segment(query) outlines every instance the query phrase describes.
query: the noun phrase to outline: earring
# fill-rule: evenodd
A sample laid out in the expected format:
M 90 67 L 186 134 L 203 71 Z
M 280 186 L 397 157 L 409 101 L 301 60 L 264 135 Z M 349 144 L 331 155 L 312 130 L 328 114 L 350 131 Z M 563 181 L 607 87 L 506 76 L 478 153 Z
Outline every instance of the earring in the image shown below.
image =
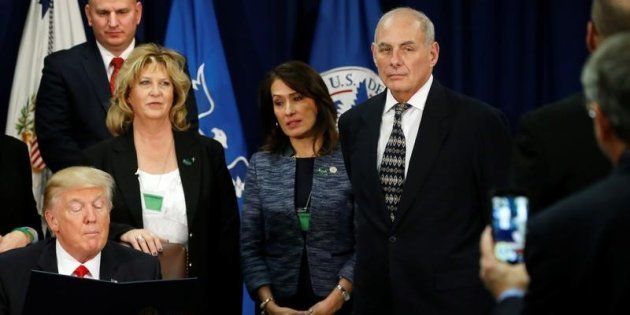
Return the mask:
M 279 126 L 278 122 L 275 122 L 275 127 L 278 128 Z

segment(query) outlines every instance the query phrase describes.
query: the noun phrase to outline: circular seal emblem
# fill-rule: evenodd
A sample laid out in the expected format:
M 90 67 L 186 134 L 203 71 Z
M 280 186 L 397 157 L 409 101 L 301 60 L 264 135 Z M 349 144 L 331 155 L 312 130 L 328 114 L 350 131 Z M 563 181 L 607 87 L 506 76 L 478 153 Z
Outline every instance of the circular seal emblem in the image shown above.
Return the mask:
M 350 66 L 335 68 L 321 73 L 322 78 L 327 86 L 332 99 L 336 106 L 339 116 L 352 107 L 365 101 L 369 98 L 385 90 L 385 86 L 375 72 L 367 68 Z

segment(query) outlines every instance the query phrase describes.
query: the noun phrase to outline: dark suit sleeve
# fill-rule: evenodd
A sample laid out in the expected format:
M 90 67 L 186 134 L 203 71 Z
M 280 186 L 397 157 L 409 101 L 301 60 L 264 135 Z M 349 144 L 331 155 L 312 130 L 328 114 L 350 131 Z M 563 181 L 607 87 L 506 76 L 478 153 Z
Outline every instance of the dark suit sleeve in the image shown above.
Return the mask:
M 347 174 L 349 179 L 351 179 L 351 169 L 349 151 L 350 143 L 350 132 L 348 124 L 349 117 L 349 113 L 345 113 L 340 117 L 338 125 L 340 137 L 340 141 L 344 162 L 346 168 Z
M 493 188 L 502 187 L 506 187 L 508 176 L 512 143 L 507 120 L 501 112 L 493 108 L 489 114 L 484 115 L 480 122 L 482 125 L 480 134 L 478 136 L 476 168 L 476 172 L 479 194 L 482 198 L 481 210 L 483 214 L 483 221 L 489 224 L 490 216 L 489 194 Z
M 9 295 L 8 290 L 10 289 L 5 282 L 6 280 L 3 274 L 2 275 L 2 270 L 8 270 L 8 266 L 4 266 L 4 264 L 0 264 L 0 268 L 3 268 L 0 271 L 0 314 L 9 314 Z
M 234 187 L 231 176 L 226 165 L 223 147 L 217 142 L 213 142 L 209 153 L 212 160 L 213 171 L 217 182 L 213 200 L 217 200 L 216 207 L 219 211 L 218 216 L 220 232 L 219 231 L 218 249 L 211 249 L 216 251 L 216 256 L 220 261 L 217 262 L 218 270 L 210 270 L 210 274 L 215 273 L 215 276 L 210 276 L 210 284 L 214 299 L 223 305 L 221 309 L 228 310 L 226 313 L 233 314 L 240 313 L 242 305 L 242 279 L 240 267 L 240 254 L 239 241 L 240 223 L 239 214 Z
M 552 227 L 547 218 L 536 217 L 536 219 L 528 221 L 527 230 L 525 254 L 526 267 L 530 278 L 530 282 L 523 303 L 523 313 L 528 314 L 545 314 L 553 311 L 550 307 L 555 305 L 561 300 L 561 292 L 565 271 L 572 267 L 564 262 L 562 256 L 566 256 L 566 251 L 564 251 L 564 246 L 558 246 L 566 241 L 562 240 L 566 238 L 571 238 L 571 234 Z
M 2 173 L 0 177 L 4 180 L 9 181 L 9 189 L 0 192 L 3 196 L 0 200 L 8 200 L 3 206 L 0 227 L 0 235 L 4 235 L 17 227 L 27 226 L 36 230 L 40 239 L 43 237 L 41 227 L 41 220 L 37 210 L 32 191 L 32 185 L 31 168 L 27 146 L 22 142 L 4 135 L 5 139 L 0 141 L 4 144 L 0 149 L 4 158 L 2 158 Z
M 523 307 L 523 298 L 517 297 L 511 297 L 505 299 L 499 303 L 497 305 L 494 310 L 493 315 L 512 315 L 521 314 Z
M 546 192 L 555 191 L 550 185 L 552 175 L 549 169 L 548 161 L 543 148 L 542 142 L 530 117 L 525 115 L 519 122 L 519 128 L 515 136 L 515 138 L 512 161 L 511 176 L 514 185 L 521 189 L 525 190 L 530 198 L 532 212 L 537 212 L 542 205 L 548 204 L 546 196 Z
M 71 135 L 71 110 L 68 98 L 68 92 L 61 70 L 62 66 L 59 59 L 52 59 L 48 56 L 44 61 L 44 66 L 37 96 L 35 111 L 35 126 L 40 150 L 45 163 L 54 172 L 69 166 L 75 165 L 79 165 L 81 161 L 81 150 L 79 144 L 75 141 Z
M 20 159 L 19 163 L 14 164 L 20 169 L 20 173 L 24 175 L 24 179 L 19 182 L 23 185 L 19 188 L 20 200 L 23 202 L 19 205 L 22 207 L 18 210 L 20 214 L 20 219 L 15 226 L 27 226 L 36 230 L 40 239 L 43 237 L 41 225 L 41 219 L 36 207 L 36 205 L 32 191 L 32 185 L 31 166 L 29 158 L 27 146 L 25 145 L 21 145 L 22 149 L 19 153 L 18 158 Z

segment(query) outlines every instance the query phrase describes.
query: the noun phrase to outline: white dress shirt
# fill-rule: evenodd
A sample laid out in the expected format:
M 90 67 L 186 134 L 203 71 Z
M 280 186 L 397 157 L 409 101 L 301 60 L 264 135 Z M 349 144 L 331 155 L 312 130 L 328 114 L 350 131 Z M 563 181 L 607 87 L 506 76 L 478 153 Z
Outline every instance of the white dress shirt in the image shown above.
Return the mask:
M 63 248 L 60 244 L 58 239 L 56 240 L 56 252 L 58 273 L 63 275 L 67 275 L 72 276 L 77 267 L 78 267 L 82 264 L 67 252 Z M 83 263 L 84 266 L 88 269 L 89 273 L 84 276 L 84 278 L 96 279 L 100 279 L 100 273 L 101 251 L 95 257 Z
M 109 82 L 114 69 L 112 65 L 110 65 L 111 61 L 115 56 L 97 41 L 96 42 L 97 46 L 102 57 L 107 74 L 108 80 Z M 123 51 L 119 57 L 121 57 L 126 60 L 135 47 L 135 39 L 133 39 L 132 43 Z
M 401 126 L 405 139 L 406 146 L 405 163 L 405 177 L 408 170 L 411 157 L 421 121 L 423 112 L 431 85 L 433 81 L 432 74 L 427 81 L 407 102 L 410 106 L 407 110 L 403 112 L 401 119 Z M 380 133 L 377 151 L 377 170 L 380 171 L 381 162 L 385 149 L 393 128 L 395 112 L 394 107 L 398 102 L 392 95 L 388 88 L 386 96 L 386 100 L 380 128 Z
M 179 169 L 163 174 L 151 174 L 138 169 L 137 173 L 140 186 L 141 201 L 142 209 L 143 227 L 160 237 L 168 240 L 169 242 L 187 245 L 188 241 L 188 227 L 185 197 L 180 175 Z M 145 193 L 154 194 L 162 197 L 162 208 L 156 211 L 147 208 L 143 195 Z

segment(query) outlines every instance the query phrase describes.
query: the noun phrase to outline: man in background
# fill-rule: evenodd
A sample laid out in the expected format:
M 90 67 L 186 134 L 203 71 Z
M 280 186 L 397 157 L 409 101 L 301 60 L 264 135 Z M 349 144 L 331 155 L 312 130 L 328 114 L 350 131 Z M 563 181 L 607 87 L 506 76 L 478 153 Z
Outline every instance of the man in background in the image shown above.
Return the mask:
M 613 172 L 602 180 L 584 190 L 558 202 L 542 212 L 528 223 L 525 253 L 525 265 L 508 265 L 497 260 L 494 256 L 494 245 L 489 227 L 484 231 L 481 241 L 481 276 L 488 288 L 499 301 L 495 314 L 630 314 L 630 253 L 627 248 L 630 241 L 630 118 L 630 32 L 615 35 L 606 40 L 591 57 L 583 70 L 582 81 L 590 115 L 593 121 L 596 141 L 604 154 L 614 166 Z
M 89 24 L 93 31 L 95 40 L 80 44 L 69 49 L 53 53 L 45 58 L 41 81 L 37 96 L 35 114 L 35 125 L 40 151 L 45 163 L 53 172 L 74 165 L 80 165 L 83 159 L 81 151 L 111 136 L 105 126 L 105 119 L 115 82 L 116 76 L 124 61 L 134 48 L 136 31 L 142 17 L 142 2 L 135 0 L 90 0 L 84 9 Z M 193 126 L 197 125 L 197 110 L 193 95 L 189 93 L 187 101 L 188 119 Z
M 603 177 L 610 172 L 611 165 L 598 148 L 593 135 L 593 127 L 585 106 L 584 93 L 577 93 L 555 103 L 550 104 L 523 116 L 516 136 L 513 160 L 513 185 L 527 191 L 530 198 L 532 214 L 538 213 L 542 209 L 571 194 L 584 188 Z M 622 0 L 594 0 L 592 4 L 591 19 L 587 25 L 586 45 L 591 54 L 605 38 L 617 33 L 630 30 L 630 1 Z

